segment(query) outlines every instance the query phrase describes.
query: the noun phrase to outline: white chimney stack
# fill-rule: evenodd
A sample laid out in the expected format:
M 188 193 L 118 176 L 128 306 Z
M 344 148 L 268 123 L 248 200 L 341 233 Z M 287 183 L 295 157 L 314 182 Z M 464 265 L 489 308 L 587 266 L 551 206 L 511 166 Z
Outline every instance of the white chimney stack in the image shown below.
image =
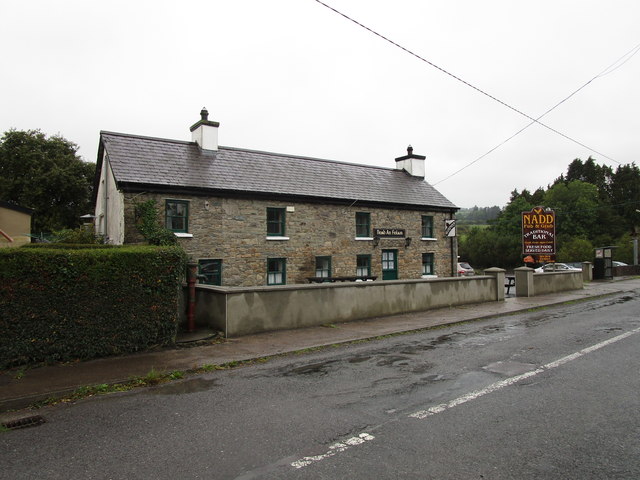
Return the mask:
M 425 177 L 425 162 L 426 156 L 418 155 L 413 154 L 413 148 L 410 144 L 407 149 L 407 155 L 395 159 L 396 163 L 396 169 L 400 170 L 404 170 L 410 175 L 423 178 Z
M 205 107 L 200 111 L 201 119 L 189 128 L 192 134 L 192 141 L 196 142 L 203 150 L 218 151 L 218 132 L 219 122 L 209 121 L 208 118 L 208 112 Z

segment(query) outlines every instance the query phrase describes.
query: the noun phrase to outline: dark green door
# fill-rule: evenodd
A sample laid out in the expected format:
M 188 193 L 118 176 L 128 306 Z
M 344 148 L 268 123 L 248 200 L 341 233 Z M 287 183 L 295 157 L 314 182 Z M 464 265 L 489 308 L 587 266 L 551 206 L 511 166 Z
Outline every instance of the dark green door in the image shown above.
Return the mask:
M 394 280 L 398 278 L 397 261 L 397 250 L 382 250 L 382 280 Z

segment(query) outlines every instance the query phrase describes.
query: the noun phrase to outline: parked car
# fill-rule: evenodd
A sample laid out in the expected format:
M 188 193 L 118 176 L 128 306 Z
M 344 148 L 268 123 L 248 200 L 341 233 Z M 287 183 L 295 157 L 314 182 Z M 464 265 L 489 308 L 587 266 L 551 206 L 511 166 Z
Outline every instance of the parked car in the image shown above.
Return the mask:
M 564 263 L 549 263 L 535 269 L 535 273 L 551 272 L 558 271 L 580 271 L 583 269 L 574 267 Z
M 612 261 L 612 266 L 615 267 L 624 266 L 626 266 L 629 265 L 623 262 L 616 261 Z
M 475 272 L 473 268 L 466 262 L 459 262 L 457 265 L 457 270 L 458 276 L 471 276 L 475 275 Z

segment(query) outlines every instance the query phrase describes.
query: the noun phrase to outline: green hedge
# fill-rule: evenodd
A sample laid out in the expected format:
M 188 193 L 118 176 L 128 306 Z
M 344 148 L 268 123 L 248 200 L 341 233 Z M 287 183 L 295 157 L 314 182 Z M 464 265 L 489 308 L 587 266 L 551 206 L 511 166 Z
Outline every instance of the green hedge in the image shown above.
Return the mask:
M 0 249 L 0 369 L 26 364 L 92 358 L 138 351 L 157 345 L 166 345 L 175 342 L 178 318 L 178 301 L 184 276 L 185 254 L 179 247 L 159 247 L 138 246 L 115 248 L 61 248 L 57 247 Z

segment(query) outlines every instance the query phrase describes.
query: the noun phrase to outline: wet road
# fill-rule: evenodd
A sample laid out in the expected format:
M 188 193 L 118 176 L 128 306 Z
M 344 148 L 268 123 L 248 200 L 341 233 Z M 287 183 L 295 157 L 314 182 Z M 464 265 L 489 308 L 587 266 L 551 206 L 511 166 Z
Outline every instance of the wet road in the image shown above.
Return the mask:
M 41 411 L 48 422 L 37 427 L 0 434 L 0 478 L 79 478 L 330 479 L 383 479 L 640 478 L 640 291 L 635 293 L 413 334 L 273 359 L 263 364 L 190 378 L 183 381 L 132 393 L 110 395 Z

